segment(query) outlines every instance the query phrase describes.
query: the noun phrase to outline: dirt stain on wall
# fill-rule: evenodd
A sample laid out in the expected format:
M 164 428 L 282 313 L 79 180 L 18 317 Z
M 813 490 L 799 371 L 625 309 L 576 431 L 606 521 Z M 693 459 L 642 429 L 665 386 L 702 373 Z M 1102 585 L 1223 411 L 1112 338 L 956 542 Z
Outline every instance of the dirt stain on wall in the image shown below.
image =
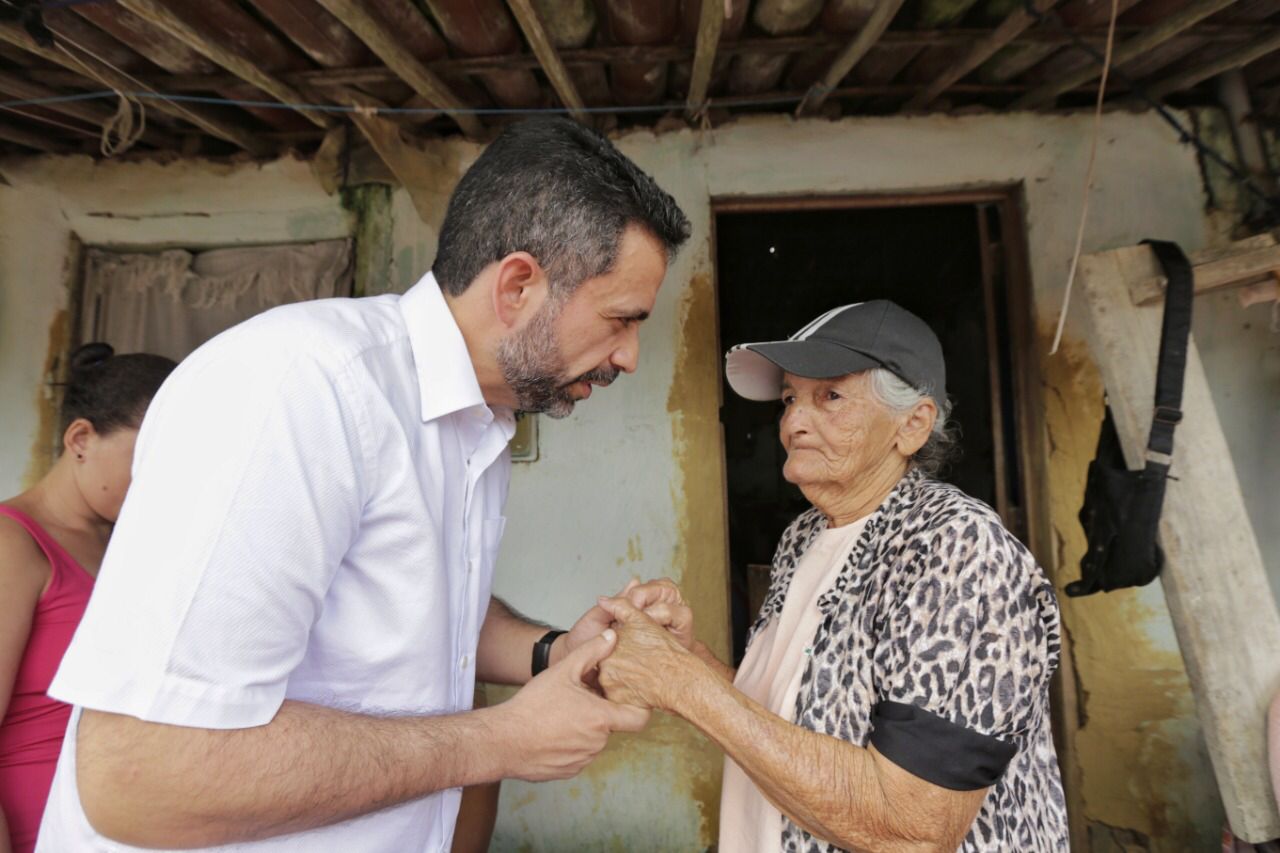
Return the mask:
M 44 380 L 38 390 L 34 401 L 38 419 L 36 431 L 30 453 L 28 466 L 22 478 L 22 489 L 30 488 L 49 470 L 56 458 L 55 451 L 59 421 L 59 396 L 51 382 L 60 376 L 61 364 L 67 352 L 71 335 L 70 312 L 64 308 L 56 313 L 49 327 L 47 348 L 42 374 Z
M 713 275 L 706 268 L 695 271 L 684 292 L 680 308 L 673 379 L 667 399 L 678 478 L 670 486 L 677 519 L 676 551 L 671 563 L 680 570 L 679 584 L 696 615 L 699 636 L 721 659 L 728 659 L 729 643 L 727 524 L 719 415 L 720 393 L 720 360 Z M 678 738 L 687 756 L 686 777 L 703 815 L 702 842 L 713 845 L 718 822 L 722 752 L 687 723 L 672 720 L 671 736 Z

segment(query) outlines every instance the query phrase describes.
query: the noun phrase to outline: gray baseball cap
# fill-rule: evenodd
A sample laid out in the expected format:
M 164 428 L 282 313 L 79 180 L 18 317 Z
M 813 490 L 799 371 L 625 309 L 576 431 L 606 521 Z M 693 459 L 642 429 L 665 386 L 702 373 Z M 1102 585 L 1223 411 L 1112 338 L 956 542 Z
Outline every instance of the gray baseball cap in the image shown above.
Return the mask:
M 764 401 L 779 399 L 784 372 L 808 378 L 833 378 L 882 366 L 918 390 L 928 393 L 939 401 L 945 400 L 945 365 L 939 340 L 924 321 L 889 300 L 875 300 L 837 307 L 816 318 L 785 341 L 738 344 L 726 354 L 726 375 L 732 390 L 746 399 Z

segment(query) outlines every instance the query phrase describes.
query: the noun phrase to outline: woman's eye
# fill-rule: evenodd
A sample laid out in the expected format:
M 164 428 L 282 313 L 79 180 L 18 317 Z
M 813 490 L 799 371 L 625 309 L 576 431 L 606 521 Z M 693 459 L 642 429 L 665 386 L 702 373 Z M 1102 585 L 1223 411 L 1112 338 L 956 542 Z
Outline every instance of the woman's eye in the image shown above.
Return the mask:
M 788 406 L 793 403 L 795 398 L 794 395 L 784 395 L 781 399 L 781 401 L 784 406 Z

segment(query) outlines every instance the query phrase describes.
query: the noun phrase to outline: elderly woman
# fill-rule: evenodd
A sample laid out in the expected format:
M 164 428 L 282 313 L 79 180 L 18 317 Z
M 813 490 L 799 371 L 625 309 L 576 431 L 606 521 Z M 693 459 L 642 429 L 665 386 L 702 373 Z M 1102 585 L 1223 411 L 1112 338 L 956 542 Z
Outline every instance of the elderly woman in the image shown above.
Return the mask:
M 737 673 L 714 658 L 679 619 L 666 631 L 622 598 L 602 602 L 619 623 L 619 647 L 600 667 L 600 682 L 609 699 L 681 714 L 726 751 L 719 851 L 1067 851 L 1065 800 L 1050 731 L 1048 686 L 1059 656 L 1059 619 L 1053 590 L 1039 566 L 988 506 L 929 476 L 947 439 L 944 365 L 939 342 L 923 321 L 889 301 L 875 301 L 833 309 L 785 341 L 741 345 L 727 355 L 728 382 L 737 393 L 751 400 L 782 400 L 781 437 L 787 456 L 783 474 L 814 505 L 787 528 L 777 549 L 769 591 Z

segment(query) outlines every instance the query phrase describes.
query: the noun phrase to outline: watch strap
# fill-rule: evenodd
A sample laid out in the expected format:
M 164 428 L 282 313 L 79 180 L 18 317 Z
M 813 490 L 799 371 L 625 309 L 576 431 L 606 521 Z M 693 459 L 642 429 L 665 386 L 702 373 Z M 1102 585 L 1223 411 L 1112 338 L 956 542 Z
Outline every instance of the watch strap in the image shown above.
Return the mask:
M 552 629 L 534 644 L 532 652 L 531 675 L 536 676 L 547 668 L 549 664 L 552 645 L 557 638 L 567 631 Z

